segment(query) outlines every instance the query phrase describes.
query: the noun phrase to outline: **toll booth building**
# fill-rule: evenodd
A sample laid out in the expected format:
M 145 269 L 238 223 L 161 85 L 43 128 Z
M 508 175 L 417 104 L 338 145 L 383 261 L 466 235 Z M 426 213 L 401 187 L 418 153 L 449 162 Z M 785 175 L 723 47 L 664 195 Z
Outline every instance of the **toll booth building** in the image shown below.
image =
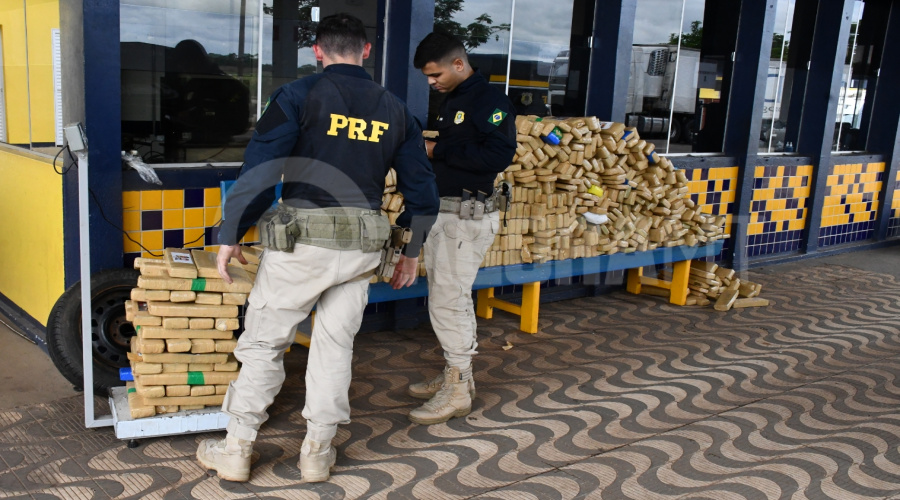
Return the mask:
M 426 129 L 441 101 L 410 61 L 418 42 L 433 29 L 451 32 L 464 40 L 473 65 L 496 87 L 506 93 L 521 116 L 585 117 L 621 123 L 684 174 L 688 198 L 700 213 L 723 217 L 725 236 L 710 258 L 735 269 L 894 244 L 900 241 L 899 65 L 882 63 L 900 60 L 900 0 L 560 0 L 332 0 L 108 0 L 84 1 L 6 0 L 0 7 L 0 212 L 0 309 L 34 340 L 68 361 L 79 359 L 81 257 L 79 199 L 88 229 L 93 308 L 91 342 L 97 379 L 115 382 L 135 332 L 124 311 L 136 278 L 135 258 L 160 258 L 165 248 L 216 250 L 224 187 L 238 176 L 244 150 L 271 93 L 285 83 L 322 71 L 311 49 L 318 20 L 337 12 L 348 12 L 364 20 L 373 51 L 363 66 L 374 79 L 404 100 Z M 596 294 L 624 284 L 624 269 L 603 273 L 587 269 L 537 280 L 544 301 Z M 381 300 L 368 306 L 366 330 L 409 327 L 426 318 L 423 296 Z M 501 283 L 491 294 L 536 297 L 520 283 Z M 151 167 L 162 184 L 147 182 L 134 165 Z M 64 363 L 67 378 L 79 380 L 80 363 Z M 242 241 L 249 246 L 259 242 L 255 228 Z M 487 262 L 483 272 L 504 265 L 502 260 Z M 79 190 L 79 174 L 86 176 L 87 189 Z

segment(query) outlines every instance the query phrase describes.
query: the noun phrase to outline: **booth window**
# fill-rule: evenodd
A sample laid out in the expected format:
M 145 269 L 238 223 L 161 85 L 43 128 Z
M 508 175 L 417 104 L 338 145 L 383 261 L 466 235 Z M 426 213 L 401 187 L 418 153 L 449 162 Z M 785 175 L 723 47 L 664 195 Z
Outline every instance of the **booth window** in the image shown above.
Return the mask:
M 506 89 L 512 12 L 513 0 L 503 0 L 487 4 L 483 2 L 455 2 L 435 1 L 434 30 L 448 33 L 460 39 L 468 52 L 470 64 L 475 68 L 493 85 L 502 90 Z M 434 128 L 440 106 L 446 96 L 431 89 L 429 96 L 428 128 Z
M 791 152 L 796 150 L 796 145 L 786 139 L 785 134 L 790 106 L 794 77 L 794 66 L 788 67 L 788 57 L 791 47 L 792 24 L 795 7 L 795 0 L 778 0 L 776 7 L 776 15 L 771 52 L 766 82 L 765 97 L 758 149 L 758 153 Z
M 239 163 L 253 132 L 256 121 L 270 94 L 279 86 L 322 69 L 313 56 L 311 47 L 318 19 L 336 12 L 348 12 L 361 18 L 366 24 L 374 49 L 366 68 L 374 77 L 381 46 L 377 41 L 377 2 L 298 0 L 224 0 L 213 2 L 202 0 L 122 0 L 121 7 L 122 149 L 136 151 L 146 163 L 193 164 Z
M 590 53 L 590 37 L 593 28 L 594 2 L 567 0 L 555 3 L 549 11 L 547 2 L 540 0 L 516 0 L 455 2 L 439 0 L 435 4 L 435 29 L 451 33 L 465 42 L 471 64 L 495 86 L 508 95 L 516 113 L 523 115 L 569 117 L 584 115 Z M 432 92 L 429 107 L 429 121 L 432 126 L 440 104 L 445 96 Z
M 696 152 L 722 152 L 733 53 L 735 46 L 740 0 L 707 1 L 703 0 L 637 0 L 628 90 L 625 96 L 626 124 L 635 127 L 643 138 L 656 145 L 657 150 L 669 155 Z
M 832 151 L 838 152 L 857 151 L 865 151 L 873 102 L 875 95 L 874 91 L 879 73 L 886 29 L 886 22 L 889 16 L 889 5 L 884 2 L 866 2 L 858 0 L 854 2 L 845 61 L 835 120 L 835 128 L 832 140 Z

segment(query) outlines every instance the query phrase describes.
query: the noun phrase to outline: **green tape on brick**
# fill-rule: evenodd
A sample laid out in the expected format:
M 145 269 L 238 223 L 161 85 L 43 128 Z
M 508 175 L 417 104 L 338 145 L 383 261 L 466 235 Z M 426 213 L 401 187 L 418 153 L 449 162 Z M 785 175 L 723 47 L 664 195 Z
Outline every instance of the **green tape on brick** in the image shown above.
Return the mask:
M 205 385 L 203 372 L 189 371 L 188 374 L 187 385 Z
M 134 388 L 128 388 L 127 391 L 127 393 L 135 393 L 136 391 L 136 389 Z
M 206 278 L 198 278 L 192 280 L 191 289 L 193 291 L 205 291 L 206 283 Z

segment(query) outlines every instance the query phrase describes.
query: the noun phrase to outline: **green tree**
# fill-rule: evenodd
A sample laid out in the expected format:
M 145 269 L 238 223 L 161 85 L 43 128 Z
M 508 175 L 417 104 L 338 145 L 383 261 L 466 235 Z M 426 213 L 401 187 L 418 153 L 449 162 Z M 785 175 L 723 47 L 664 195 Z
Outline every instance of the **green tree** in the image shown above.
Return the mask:
M 691 23 L 691 31 L 686 33 L 681 33 L 681 47 L 701 49 L 703 34 L 702 21 L 696 20 Z M 669 40 L 669 44 L 674 45 L 678 44 L 678 33 L 670 33 Z
M 435 1 L 434 24 L 435 31 L 442 31 L 457 37 L 462 40 L 468 51 L 485 43 L 492 38 L 499 41 L 499 32 L 510 30 L 510 24 L 493 25 L 493 20 L 489 14 L 484 13 L 477 17 L 475 21 L 465 26 L 453 19 L 454 15 L 463 9 L 464 0 L 439 0 Z
M 774 33 L 770 58 L 776 60 L 781 59 L 786 61 L 788 59 L 790 42 L 784 40 L 784 34 Z

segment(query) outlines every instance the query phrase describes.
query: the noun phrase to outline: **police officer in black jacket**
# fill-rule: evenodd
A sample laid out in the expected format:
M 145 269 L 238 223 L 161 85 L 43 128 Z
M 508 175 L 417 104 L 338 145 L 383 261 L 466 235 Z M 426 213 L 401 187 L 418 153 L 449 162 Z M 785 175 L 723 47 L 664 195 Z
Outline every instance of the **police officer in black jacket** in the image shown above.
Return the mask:
M 233 354 L 243 363 L 238 379 L 229 386 L 222 408 L 230 417 L 225 440 L 204 440 L 196 453 L 200 462 L 226 480 L 248 481 L 253 441 L 285 379 L 283 355 L 294 339 L 295 327 L 316 307 L 306 378 L 306 400 L 302 415 L 307 419 L 307 433 L 301 447 L 299 466 L 304 483 L 328 480 L 337 453 L 331 443 L 339 423 L 349 423 L 349 392 L 353 339 L 360 326 L 367 301 L 369 278 L 380 261 L 380 251 L 389 234 L 389 224 L 380 209 L 385 177 L 392 165 L 398 173 L 398 187 L 406 196 L 406 210 L 398 222 L 414 228 L 414 240 L 407 245 L 405 262 L 394 271 L 394 281 L 400 286 L 412 285 L 422 242 L 437 213 L 439 202 L 433 173 L 426 156 L 421 128 L 402 102 L 373 81 L 361 66 L 370 49 L 362 22 L 346 13 L 324 18 L 318 26 L 314 51 L 325 71 L 285 85 L 273 94 L 246 151 L 243 172 L 226 197 L 217 264 L 224 281 L 231 283 L 226 264 L 234 257 L 244 262 L 238 243 L 246 230 L 273 204 L 276 184 L 283 180 L 282 202 L 266 215 L 264 244 L 268 243 L 249 299 L 244 331 Z
M 409 395 L 430 401 L 408 414 L 411 421 L 422 424 L 440 423 L 469 413 L 475 389 L 472 373 L 472 357 L 476 352 L 476 324 L 471 291 L 479 267 L 499 228 L 499 200 L 494 185 L 497 174 L 505 170 L 512 161 L 516 147 L 515 113 L 510 100 L 469 65 L 464 47 L 460 41 L 446 34 L 430 33 L 417 47 L 413 64 L 427 76 L 431 88 L 447 95 L 439 110 L 436 129 L 439 134 L 435 141 L 426 141 L 426 147 L 434 169 L 441 198 L 441 211 L 426 240 L 424 253 L 429 292 L 428 306 L 432 326 L 443 349 L 446 365 L 442 373 L 430 380 L 409 386 Z

